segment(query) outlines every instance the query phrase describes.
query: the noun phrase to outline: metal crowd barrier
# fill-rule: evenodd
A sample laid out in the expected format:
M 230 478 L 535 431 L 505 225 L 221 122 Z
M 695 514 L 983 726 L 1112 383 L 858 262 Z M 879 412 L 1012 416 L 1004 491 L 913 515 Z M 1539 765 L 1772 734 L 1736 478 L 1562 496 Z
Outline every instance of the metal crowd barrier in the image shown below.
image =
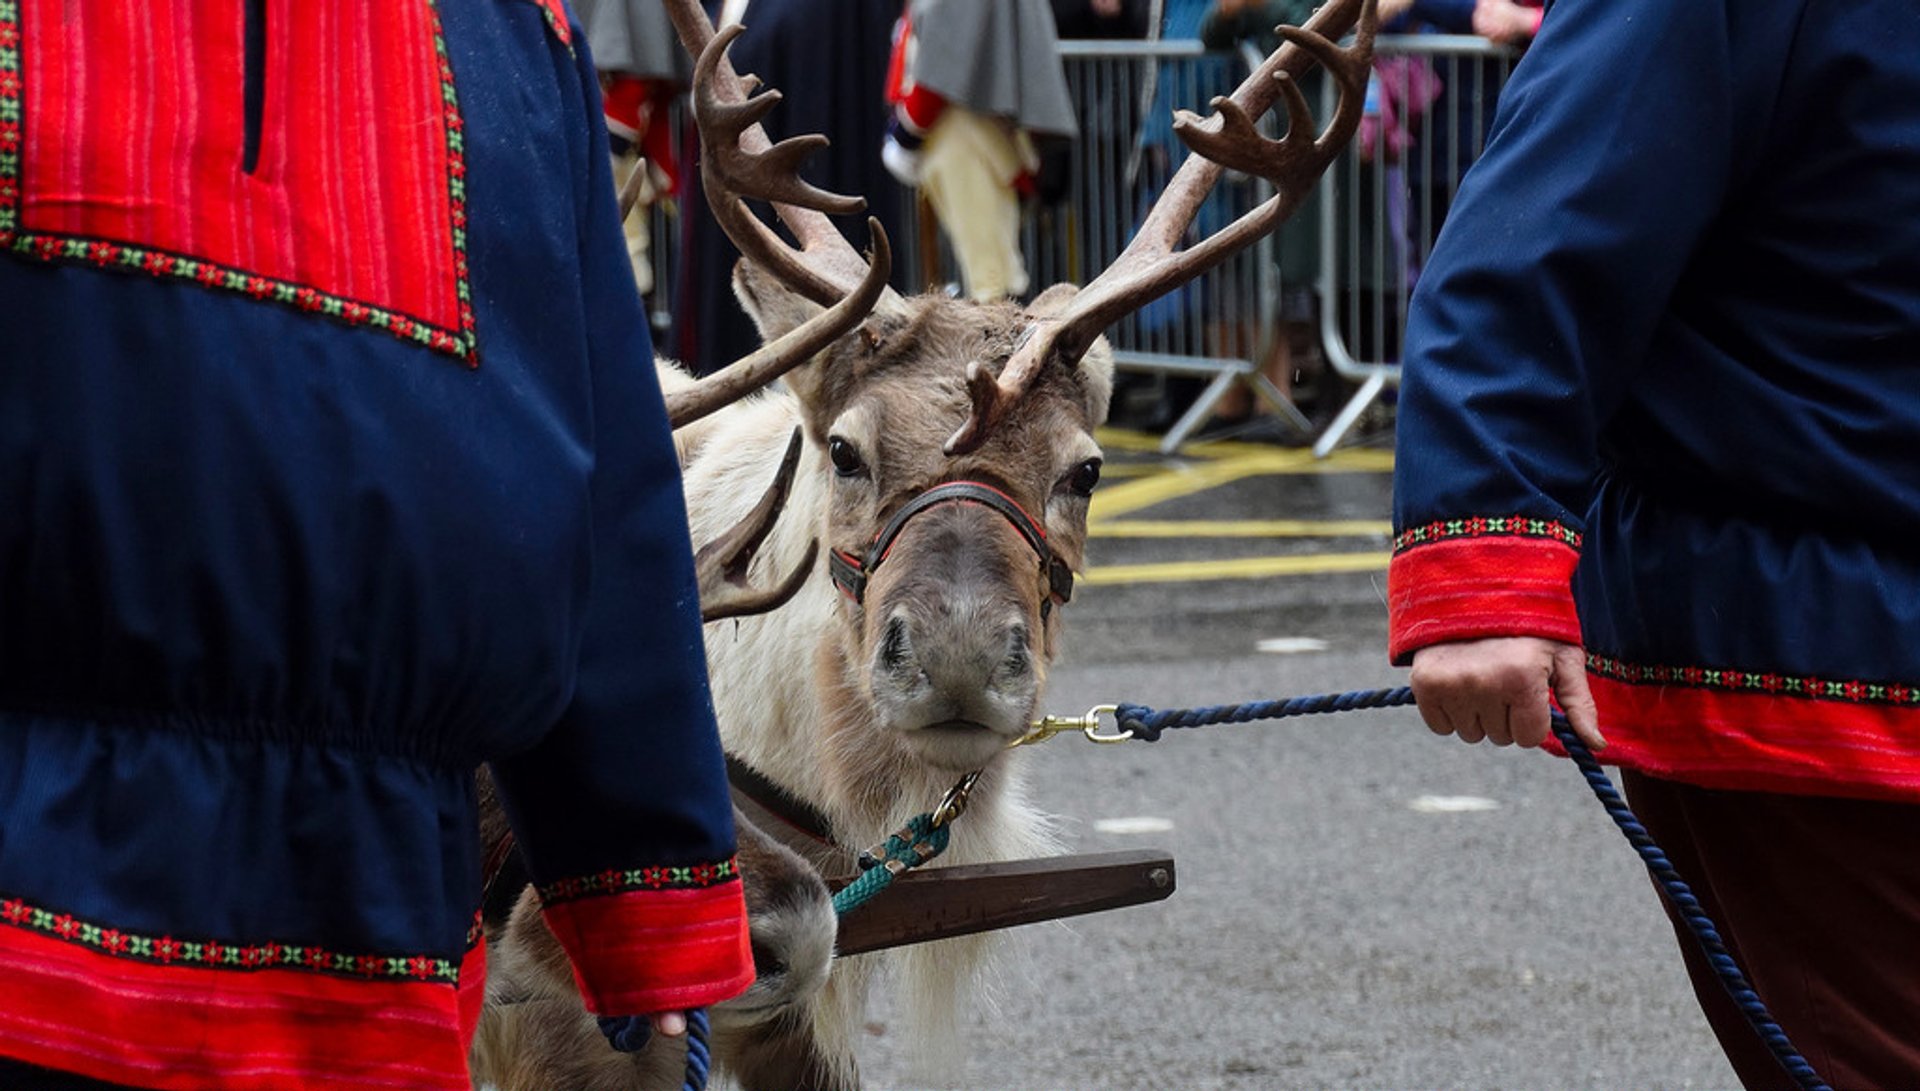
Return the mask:
M 1369 100 L 1384 94 L 1390 106 L 1384 113 L 1370 112 L 1361 134 L 1323 180 L 1320 231 L 1321 348 L 1329 367 L 1360 386 L 1314 442 L 1314 455 L 1326 458 L 1377 400 L 1400 381 L 1399 355 L 1409 299 L 1461 179 L 1483 148 L 1497 97 L 1519 54 L 1475 36 L 1405 35 L 1377 39 L 1375 84 Z M 1330 87 L 1322 102 L 1323 116 L 1332 106 Z
M 1256 54 L 1208 52 L 1198 41 L 1073 40 L 1059 44 L 1081 132 L 1071 146 L 1064 197 L 1041 205 L 1025 219 L 1022 244 L 1033 292 L 1060 281 L 1084 285 L 1117 258 L 1187 151 L 1171 133 L 1172 110 L 1183 107 L 1204 114 L 1212 97 L 1231 92 L 1261 58 Z M 1190 406 L 1166 431 L 1161 449 L 1171 454 L 1211 417 L 1213 408 L 1235 383 L 1243 383 L 1304 436 L 1312 426 L 1287 397 L 1261 374 L 1259 364 L 1280 332 L 1272 303 L 1280 294 L 1275 239 L 1270 237 L 1118 323 L 1107 333 L 1118 369 L 1206 380 Z M 1266 181 L 1228 173 L 1195 219 L 1194 237 L 1216 231 L 1273 194 Z M 929 229 L 911 229 L 905 261 L 927 288 L 957 282 L 959 276 L 944 246 Z
M 1280 246 L 1317 245 L 1318 344 L 1327 366 L 1359 388 L 1314 440 L 1314 454 L 1325 458 L 1400 377 L 1399 350 L 1409 297 L 1462 176 L 1483 147 L 1496 99 L 1518 54 L 1474 36 L 1409 35 L 1378 38 L 1373 103 L 1383 94 L 1388 110 L 1369 114 L 1362 133 L 1322 179 L 1318 223 L 1296 220 L 1182 288 L 1127 317 L 1108 332 L 1118 369 L 1201 379 L 1206 383 L 1165 435 L 1160 449 L 1171 454 L 1199 429 L 1235 383 L 1243 384 L 1302 436 L 1313 434 L 1309 420 L 1260 370 L 1282 329 L 1277 307 L 1286 289 L 1279 262 Z M 1059 44 L 1082 133 L 1068 151 L 1065 194 L 1026 217 L 1022 244 L 1034 293 L 1058 281 L 1084 285 L 1114 260 L 1187 151 L 1170 132 L 1174 108 L 1205 114 L 1212 96 L 1230 92 L 1262 58 L 1251 46 L 1237 52 L 1208 52 L 1196 41 L 1075 41 Z M 912 292 L 958 284 L 959 274 L 924 205 L 909 198 L 896 260 Z M 1211 234 L 1273 194 L 1266 181 L 1227 171 L 1194 221 L 1193 237 Z M 654 316 L 663 326 L 673 292 L 678 229 L 668 208 L 656 205 L 653 214 Z M 1334 89 L 1327 83 L 1319 111 L 1321 123 L 1332 114 Z M 1261 123 L 1271 136 L 1276 117 Z

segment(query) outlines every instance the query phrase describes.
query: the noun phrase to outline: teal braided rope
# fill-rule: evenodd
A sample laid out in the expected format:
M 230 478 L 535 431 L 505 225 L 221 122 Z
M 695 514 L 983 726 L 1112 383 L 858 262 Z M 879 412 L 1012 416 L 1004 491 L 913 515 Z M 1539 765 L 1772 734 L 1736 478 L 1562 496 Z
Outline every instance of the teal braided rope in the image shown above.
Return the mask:
M 946 824 L 934 826 L 931 813 L 917 815 L 903 828 L 890 836 L 883 847 L 884 858 L 863 857 L 861 865 L 864 869 L 861 875 L 833 896 L 833 906 L 837 914 L 843 916 L 870 900 L 891 884 L 898 875 L 919 866 L 944 852 L 952 834 Z
M 1564 716 L 1555 712 L 1552 721 L 1555 734 L 1604 808 L 1644 862 L 1659 889 L 1672 905 L 1750 1026 L 1802 1091 L 1831 1091 L 1773 1018 L 1721 939 L 1716 926 L 1667 857 L 1624 801 L 1589 749 L 1573 734 Z M 1319 695 L 1191 709 L 1159 710 L 1135 704 L 1120 704 L 1116 710 L 1118 725 L 1133 738 L 1153 743 L 1167 730 L 1353 710 L 1414 705 L 1411 687 L 1398 688 Z

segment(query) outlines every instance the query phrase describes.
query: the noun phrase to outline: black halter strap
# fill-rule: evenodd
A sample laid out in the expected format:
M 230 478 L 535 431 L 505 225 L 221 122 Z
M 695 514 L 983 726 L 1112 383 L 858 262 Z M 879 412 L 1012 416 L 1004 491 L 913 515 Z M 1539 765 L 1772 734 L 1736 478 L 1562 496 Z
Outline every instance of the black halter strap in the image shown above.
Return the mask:
M 1043 619 L 1049 614 L 1053 605 L 1070 601 L 1073 577 L 1069 565 L 1049 546 L 1044 529 L 1004 492 L 984 483 L 963 480 L 941 483 L 921 493 L 900 508 L 871 543 L 863 558 L 838 550 L 829 550 L 828 563 L 833 582 L 856 603 L 863 603 L 867 581 L 875 569 L 886 559 L 895 540 L 911 518 L 941 503 L 979 503 L 1004 517 L 1039 557 L 1048 583 L 1048 595 L 1041 605 Z
M 732 789 L 807 837 L 827 845 L 835 844 L 831 819 L 822 811 L 794 795 L 757 770 L 732 754 L 726 754 L 725 759 L 728 778 Z

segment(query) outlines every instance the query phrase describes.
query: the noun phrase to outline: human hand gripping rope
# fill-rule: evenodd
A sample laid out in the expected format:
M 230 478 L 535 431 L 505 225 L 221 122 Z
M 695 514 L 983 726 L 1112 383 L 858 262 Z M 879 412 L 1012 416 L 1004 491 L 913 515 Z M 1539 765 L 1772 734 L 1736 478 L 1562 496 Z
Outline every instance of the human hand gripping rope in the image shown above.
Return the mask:
M 1551 729 L 1607 812 L 1641 858 L 1661 891 L 1676 909 L 1744 1017 L 1802 1091 L 1828 1091 L 1828 1087 L 1780 1028 L 1726 947 L 1713 921 L 1663 852 L 1626 803 L 1587 746 L 1575 734 L 1562 713 L 1553 712 Z M 1414 705 L 1410 686 L 1185 709 L 1156 709 L 1136 704 L 1098 705 L 1079 717 L 1045 717 L 1012 746 L 1033 744 L 1063 733 L 1078 732 L 1094 743 L 1158 742 L 1165 731 L 1328 713 Z M 1102 716 L 1113 716 L 1114 730 L 1104 730 Z

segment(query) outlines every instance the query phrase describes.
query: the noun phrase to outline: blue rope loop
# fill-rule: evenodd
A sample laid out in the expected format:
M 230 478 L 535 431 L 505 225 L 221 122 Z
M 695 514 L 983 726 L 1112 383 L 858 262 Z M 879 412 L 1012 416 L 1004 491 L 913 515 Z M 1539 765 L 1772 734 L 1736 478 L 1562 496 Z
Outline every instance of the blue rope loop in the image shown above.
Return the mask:
M 682 1091 L 705 1091 L 711 1073 L 710 1018 L 705 1008 L 686 1012 L 688 1025 L 686 1033 L 687 1058 Z M 602 1016 L 597 1018 L 599 1027 L 614 1050 L 627 1053 L 637 1053 L 648 1044 L 653 1034 L 651 1016 Z
M 1802 1091 L 1831 1091 L 1775 1021 L 1723 943 L 1716 926 L 1683 879 L 1622 798 L 1589 749 L 1573 733 L 1563 714 L 1553 713 L 1553 732 L 1603 806 L 1643 861 L 1663 895 L 1669 900 L 1751 1027 Z M 1410 686 L 1385 689 L 1316 695 L 1189 709 L 1159 710 L 1127 702 L 1116 706 L 1118 726 L 1140 741 L 1157 742 L 1165 730 L 1415 704 Z

